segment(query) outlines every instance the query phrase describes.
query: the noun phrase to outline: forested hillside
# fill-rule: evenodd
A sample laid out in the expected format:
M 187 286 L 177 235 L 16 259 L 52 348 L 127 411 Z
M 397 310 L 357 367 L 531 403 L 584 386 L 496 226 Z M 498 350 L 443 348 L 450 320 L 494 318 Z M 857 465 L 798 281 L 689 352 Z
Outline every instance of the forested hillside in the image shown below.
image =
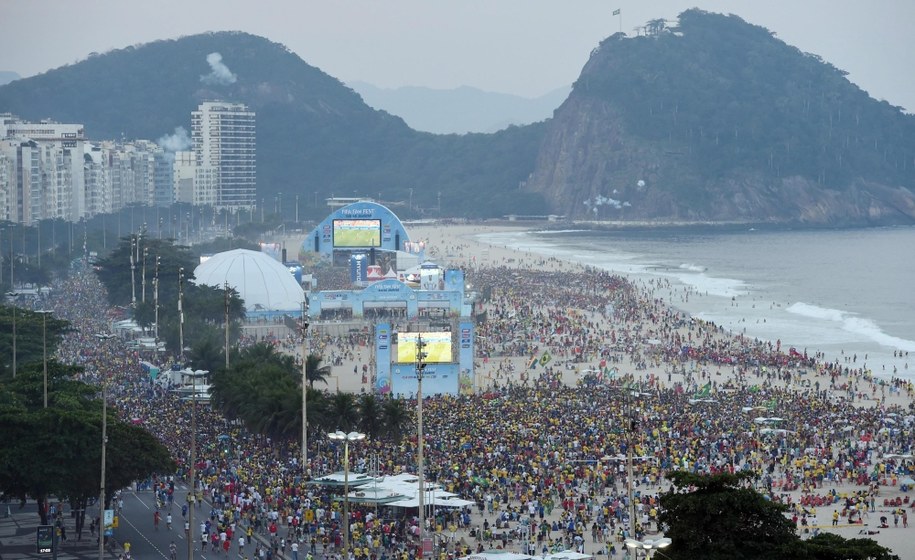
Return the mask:
M 765 29 L 732 17 L 689 9 L 676 22 L 650 21 L 640 36 L 612 35 L 595 48 L 568 98 L 548 121 L 489 134 L 438 135 L 411 130 L 400 118 L 369 108 L 356 93 L 277 43 L 238 31 L 206 34 L 122 49 L 0 87 L 0 109 L 34 120 L 43 118 L 84 123 L 90 139 L 157 139 L 180 126 L 190 128 L 190 114 L 201 101 L 216 99 L 246 103 L 257 112 L 258 196 L 268 200 L 281 192 L 286 196 L 366 196 L 380 199 L 405 216 L 495 217 L 505 215 L 554 213 L 585 220 L 654 220 L 771 222 L 823 225 L 861 225 L 915 222 L 915 118 L 886 102 L 874 100 L 830 64 L 782 42 Z M 214 77 L 207 57 L 219 54 L 225 74 Z
M 83 61 L 0 87 L 0 109 L 33 120 L 49 118 L 62 122 L 84 123 L 90 139 L 157 139 L 180 126 L 190 130 L 190 114 L 201 101 L 214 99 L 246 103 L 257 112 L 259 196 L 269 199 L 277 193 L 328 196 L 379 196 L 386 201 L 407 201 L 412 188 L 414 206 L 436 213 L 440 202 L 443 213 L 476 217 L 496 215 L 524 208 L 531 212 L 543 210 L 542 197 L 527 197 L 521 202 L 513 194 L 532 169 L 544 126 L 515 127 L 490 135 L 441 136 L 413 131 L 398 118 L 369 108 L 353 90 L 302 60 L 283 46 L 246 33 L 226 32 L 199 35 L 136 46 L 97 55 Z M 206 57 L 215 52 L 235 79 L 206 80 L 211 71 Z
M 821 221 L 846 215 L 852 220 L 911 221 L 915 216 L 911 190 L 915 185 L 915 118 L 884 101 L 877 101 L 847 79 L 844 72 L 775 38 L 771 32 L 737 18 L 690 9 L 671 25 L 661 20 L 649 22 L 644 35 L 628 38 L 618 34 L 604 40 L 591 56 L 566 103 L 557 111 L 529 190 L 546 193 L 553 206 L 573 215 L 688 218 Z M 611 198 L 614 203 L 594 204 L 599 197 Z

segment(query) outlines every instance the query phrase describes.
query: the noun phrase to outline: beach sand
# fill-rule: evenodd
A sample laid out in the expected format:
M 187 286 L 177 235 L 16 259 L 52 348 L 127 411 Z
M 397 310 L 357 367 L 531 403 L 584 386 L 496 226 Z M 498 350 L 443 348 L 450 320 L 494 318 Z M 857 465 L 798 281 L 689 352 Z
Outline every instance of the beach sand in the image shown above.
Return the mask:
M 446 267 L 451 266 L 470 270 L 488 267 L 505 267 L 534 272 L 544 270 L 577 274 L 585 270 L 581 264 L 527 252 L 519 252 L 503 246 L 483 243 L 476 237 L 482 234 L 501 232 L 522 232 L 537 226 L 531 224 L 515 226 L 511 225 L 466 224 L 454 225 L 410 225 L 412 241 L 425 241 L 427 259 Z M 903 559 L 915 559 L 915 550 L 909 543 L 912 537 L 909 529 L 893 528 L 892 507 L 883 505 L 883 499 L 905 498 L 898 485 L 881 486 L 876 510 L 864 518 L 865 524 L 841 524 L 837 527 L 831 527 L 833 509 L 842 510 L 842 503 L 816 508 L 816 516 L 821 530 L 835 533 L 847 538 L 868 537 L 891 549 Z M 483 392 L 494 382 L 505 383 L 512 374 L 514 382 L 522 382 L 521 375 L 527 371 L 527 356 L 494 357 L 483 364 L 478 362 L 476 392 Z M 370 349 L 364 348 L 358 358 L 334 367 L 328 388 L 359 393 L 370 390 L 369 383 L 363 384 L 361 376 L 351 373 L 369 360 Z M 862 383 L 867 398 L 855 401 L 860 406 L 895 405 L 908 406 L 912 400 L 903 393 L 881 393 L 876 386 Z M 562 368 L 562 382 L 573 386 L 581 380 L 582 373 L 600 367 L 597 358 L 571 364 L 557 357 L 552 364 L 556 369 Z M 655 368 L 638 369 L 624 352 L 621 362 L 614 364 L 622 375 L 630 375 L 645 381 Z M 777 380 L 776 385 L 801 390 L 814 379 L 819 379 L 826 388 L 829 380 L 826 375 L 812 372 L 812 377 L 792 376 L 790 381 Z M 707 375 L 721 385 L 737 377 L 737 373 L 733 367 L 709 365 Z M 836 486 L 828 485 L 814 490 L 814 494 L 821 495 L 834 488 L 840 497 L 867 488 L 846 483 Z M 685 380 L 682 374 L 673 371 L 670 376 L 660 375 L 657 381 L 662 388 Z M 650 336 L 652 332 L 650 325 L 635 325 L 641 335 Z M 881 516 L 888 517 L 890 528 L 877 527 Z M 588 310 L 580 310 L 590 315 L 589 320 L 602 321 L 600 315 Z M 790 494 L 797 503 L 801 497 L 801 489 L 780 494 Z M 458 531 L 457 538 L 474 545 L 464 531 Z M 480 526 L 482 519 L 474 509 L 473 525 Z M 587 552 L 594 552 L 596 546 L 588 542 Z M 860 533 L 868 530 L 880 532 L 870 535 Z M 640 283 L 637 287 L 650 290 L 650 286 Z M 727 337 L 727 333 L 719 332 L 714 336 Z M 501 377 L 496 377 L 495 371 L 501 371 Z M 493 523 L 494 518 L 491 514 L 488 518 Z M 518 544 L 511 550 L 520 550 Z

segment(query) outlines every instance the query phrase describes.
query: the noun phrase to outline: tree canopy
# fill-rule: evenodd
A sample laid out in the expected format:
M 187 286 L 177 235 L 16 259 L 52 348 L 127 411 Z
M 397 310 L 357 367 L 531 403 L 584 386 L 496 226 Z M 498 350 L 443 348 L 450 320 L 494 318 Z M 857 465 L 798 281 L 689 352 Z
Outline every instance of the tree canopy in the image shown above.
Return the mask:
M 218 370 L 212 376 L 211 405 L 229 418 L 241 420 L 251 432 L 277 439 L 296 441 L 301 434 L 302 394 L 301 366 L 296 364 L 292 357 L 278 353 L 272 345 L 260 343 L 243 350 L 231 361 L 228 371 Z M 346 430 L 360 429 L 372 437 L 382 437 L 394 441 L 398 441 L 411 420 L 403 402 L 398 399 L 385 399 L 381 401 L 373 395 L 364 395 L 357 399 L 352 393 L 327 393 L 307 387 L 307 419 L 310 431 Z M 308 381 L 325 381 L 330 372 L 330 366 L 314 369 L 316 377 L 309 377 Z M 309 354 L 305 366 L 320 364 L 322 358 Z
M 102 414 L 103 406 L 95 388 L 74 379 L 78 368 L 51 361 L 48 367 L 48 407 L 43 409 L 43 370 L 41 365 L 33 363 L 21 369 L 15 379 L 7 379 L 0 383 L 0 468 L 0 492 L 24 500 L 30 497 L 41 501 L 51 494 L 84 506 L 90 497 L 97 496 L 100 485 Z M 153 436 L 144 429 L 122 421 L 110 409 L 107 416 L 106 489 L 108 496 L 135 480 L 147 478 L 152 474 L 174 472 L 175 466 L 167 449 Z
M 822 534 L 808 540 L 801 540 L 795 531 L 795 526 L 784 514 L 786 506 L 769 500 L 752 487 L 751 482 L 756 476 L 753 472 L 725 473 L 705 475 L 681 471 L 666 474 L 673 484 L 671 490 L 661 496 L 659 522 L 672 542 L 664 551 L 664 556 L 674 560 L 701 558 L 709 560 L 770 559 L 798 559 L 835 560 L 844 559 L 899 560 L 889 550 L 870 539 L 845 539 L 839 536 Z

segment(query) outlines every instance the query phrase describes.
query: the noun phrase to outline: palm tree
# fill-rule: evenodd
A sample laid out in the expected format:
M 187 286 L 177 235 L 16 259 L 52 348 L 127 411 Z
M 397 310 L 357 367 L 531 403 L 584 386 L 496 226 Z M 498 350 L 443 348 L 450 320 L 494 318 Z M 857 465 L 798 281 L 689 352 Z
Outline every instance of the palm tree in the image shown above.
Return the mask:
M 213 337 L 208 337 L 197 342 L 191 349 L 189 353 L 188 360 L 192 368 L 214 372 L 218 370 L 224 368 L 225 360 L 224 348 L 222 344 L 215 341 Z
M 274 346 L 266 343 L 258 343 L 240 352 L 239 363 L 252 364 L 260 366 L 268 364 L 274 364 L 278 366 L 286 372 L 293 376 L 300 376 L 300 370 L 296 367 L 294 358 L 292 356 L 279 353 Z
M 323 358 L 314 354 L 308 354 L 306 361 L 306 378 L 312 390 L 316 381 L 322 382 L 326 384 L 328 383 L 327 378 L 330 374 L 331 370 L 331 366 L 320 367 Z
M 348 432 L 355 428 L 359 419 L 359 413 L 354 395 L 350 393 L 340 392 L 333 395 L 328 402 L 328 417 L 336 420 L 336 428 Z
M 360 397 L 358 405 L 360 416 L 358 426 L 360 431 L 364 433 L 372 440 L 377 439 L 381 432 L 381 425 L 382 409 L 381 404 L 373 393 L 365 393 Z
M 320 431 L 336 429 L 336 426 L 331 426 L 328 398 L 324 392 L 309 388 L 307 391 L 307 421 L 310 432 L 317 430 Z M 301 430 L 301 399 L 300 395 L 298 400 L 299 420 L 299 430 Z
M 385 437 L 398 444 L 412 423 L 411 417 L 403 400 L 398 398 L 388 398 L 382 407 L 381 422 L 384 437 Z

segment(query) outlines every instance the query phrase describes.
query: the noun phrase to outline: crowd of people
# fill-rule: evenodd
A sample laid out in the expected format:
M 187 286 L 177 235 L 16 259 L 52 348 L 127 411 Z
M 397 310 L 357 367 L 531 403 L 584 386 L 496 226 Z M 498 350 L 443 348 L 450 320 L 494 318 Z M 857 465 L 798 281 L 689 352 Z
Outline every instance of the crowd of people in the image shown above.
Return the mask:
M 573 548 L 587 553 L 618 554 L 624 539 L 658 532 L 659 496 L 669 485 L 664 474 L 675 469 L 702 473 L 754 471 L 759 491 L 793 508 L 799 528 L 812 527 L 816 508 L 836 509 L 847 523 L 861 518 L 857 504 L 889 512 L 879 497 L 911 472 L 914 386 L 898 377 L 886 382 L 848 364 L 828 363 L 768 343 L 726 334 L 711 323 L 692 319 L 667 306 L 654 285 L 637 286 L 618 276 L 591 269 L 572 274 L 513 266 L 468 268 L 473 285 L 491 287 L 486 322 L 478 327 L 478 391 L 472 395 L 433 395 L 424 400 L 425 463 L 428 480 L 475 503 L 472 507 L 430 511 L 425 529 L 457 556 L 490 547 L 513 547 L 537 554 Z M 206 406 L 196 406 L 198 440 L 196 497 L 184 500 L 206 515 L 198 530 L 204 547 L 263 558 L 340 558 L 344 547 L 339 490 L 308 483 L 319 475 L 342 469 L 343 449 L 318 433 L 309 439 L 308 465 L 301 464 L 297 441 L 276 441 L 250 432 Z M 59 360 L 84 367 L 83 380 L 95 384 L 107 383 L 110 402 L 124 419 L 144 426 L 168 447 L 180 468 L 146 484 L 163 495 L 163 508 L 174 499 L 174 476 L 187 479 L 192 405 L 153 383 L 142 370 L 138 353 L 125 350 L 122 340 L 95 335 L 109 332 L 111 317 L 98 311 L 109 307 L 103 287 L 90 270 L 62 280 L 44 303 L 73 325 L 59 347 Z M 407 560 L 416 555 L 417 512 L 356 504 L 350 510 L 351 559 Z M 416 435 L 405 434 L 395 441 L 367 441 L 351 446 L 352 469 L 363 470 L 375 463 L 378 476 L 416 471 Z M 368 348 L 358 334 L 318 337 L 313 348 L 333 364 L 338 356 L 369 361 Z M 627 480 L 626 457 L 633 457 L 633 479 Z M 298 349 L 292 340 L 276 343 L 292 353 Z M 901 398 L 885 400 L 887 390 Z

